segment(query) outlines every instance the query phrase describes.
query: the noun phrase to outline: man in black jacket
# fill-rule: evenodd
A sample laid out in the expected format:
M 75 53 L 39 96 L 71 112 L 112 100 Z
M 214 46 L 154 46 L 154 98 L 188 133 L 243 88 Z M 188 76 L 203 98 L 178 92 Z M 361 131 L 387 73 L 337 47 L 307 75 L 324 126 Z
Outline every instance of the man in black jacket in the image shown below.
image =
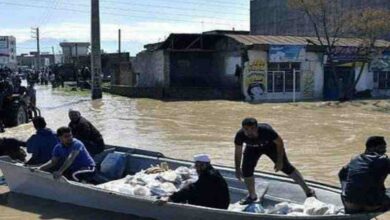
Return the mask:
M 390 192 L 386 191 L 385 184 L 384 184 L 387 177 L 390 172 L 390 160 L 385 153 L 386 153 L 386 142 L 384 137 L 375 136 L 369 138 L 366 143 L 366 152 L 357 156 L 351 160 L 349 164 L 342 168 L 339 174 L 342 187 L 342 197 L 345 207 L 346 213 L 351 214 L 365 212 L 384 212 L 390 210 Z
M 26 152 L 20 147 L 25 147 L 26 145 L 26 143 L 13 138 L 0 138 L 0 156 L 8 156 L 12 158 L 14 160 L 18 160 L 24 162 L 25 162 L 26 156 L 27 156 Z
M 202 206 L 211 208 L 226 209 L 229 207 L 230 201 L 228 186 L 226 182 L 219 172 L 212 167 L 210 160 L 208 155 L 201 154 L 194 157 L 196 170 L 200 178 L 194 183 L 188 185 L 179 191 L 175 193 L 169 197 L 160 199 L 157 203 L 162 205 L 167 202 L 182 203 L 187 203 L 193 205 Z
M 69 126 L 71 129 L 72 133 L 74 137 L 82 142 L 86 147 L 89 153 L 93 156 L 100 153 L 104 151 L 105 144 L 102 136 L 95 126 L 92 125 L 88 120 L 83 117 L 82 117 L 80 112 L 75 110 L 69 110 L 69 116 L 71 123 L 70 121 Z

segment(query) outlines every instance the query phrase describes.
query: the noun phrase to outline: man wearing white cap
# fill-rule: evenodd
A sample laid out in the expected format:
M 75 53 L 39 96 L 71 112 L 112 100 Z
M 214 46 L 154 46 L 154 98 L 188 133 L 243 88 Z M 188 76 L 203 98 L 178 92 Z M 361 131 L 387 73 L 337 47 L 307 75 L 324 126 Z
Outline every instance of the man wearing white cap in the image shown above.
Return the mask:
M 158 201 L 158 204 L 164 204 L 167 202 L 182 203 L 186 203 L 194 205 L 208 207 L 212 208 L 227 209 L 230 203 L 230 198 L 229 193 L 228 186 L 226 182 L 220 173 L 212 167 L 209 155 L 204 154 L 194 155 L 195 167 L 199 177 L 196 182 L 188 185 L 179 191 L 167 198 L 163 198 Z

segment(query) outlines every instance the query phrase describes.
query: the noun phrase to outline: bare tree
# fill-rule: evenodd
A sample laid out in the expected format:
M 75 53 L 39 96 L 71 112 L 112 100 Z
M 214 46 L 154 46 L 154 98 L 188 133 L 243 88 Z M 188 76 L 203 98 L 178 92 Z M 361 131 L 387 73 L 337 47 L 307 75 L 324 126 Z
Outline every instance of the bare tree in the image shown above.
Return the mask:
M 358 75 L 354 80 L 353 84 L 343 89 L 342 94 L 338 94 L 340 99 L 347 100 L 353 97 L 355 89 L 361 78 L 365 68 L 375 57 L 379 57 L 384 48 L 377 45 L 379 39 L 385 35 L 390 33 L 390 11 L 386 9 L 381 9 L 365 8 L 346 12 L 345 7 L 342 3 L 343 0 L 288 0 L 289 7 L 302 12 L 305 17 L 309 20 L 313 27 L 318 42 L 309 41 L 310 44 L 320 46 L 324 48 L 324 52 L 328 59 L 327 60 L 331 70 L 333 80 L 339 92 L 341 87 L 336 70 L 337 43 L 341 36 L 353 36 L 360 39 L 361 43 L 356 48 L 356 54 L 351 60 L 354 71 L 360 64 L 360 70 Z
M 360 65 L 359 73 L 354 82 L 345 92 L 345 98 L 348 99 L 352 98 L 355 92 L 356 87 L 360 80 L 364 72 L 365 67 L 366 67 L 376 58 L 382 56 L 383 50 L 389 49 L 390 45 L 385 43 L 379 44 L 379 39 L 390 33 L 390 24 L 388 21 L 390 18 L 390 11 L 385 9 L 377 9 L 367 8 L 362 10 L 354 12 L 351 17 L 350 28 L 352 34 L 362 40 L 357 50 L 356 58 L 353 63 L 353 67 Z
M 313 27 L 315 35 L 317 39 L 316 42 L 309 40 L 308 41 L 310 44 L 320 46 L 324 48 L 324 52 L 327 57 L 329 64 L 333 81 L 334 81 L 336 88 L 339 90 L 341 86 L 338 79 L 336 68 L 335 58 L 336 52 L 335 48 L 339 39 L 347 30 L 348 26 L 349 16 L 345 14 L 342 8 L 342 0 L 288 0 L 289 7 L 297 10 L 302 12 L 305 17 L 309 20 Z

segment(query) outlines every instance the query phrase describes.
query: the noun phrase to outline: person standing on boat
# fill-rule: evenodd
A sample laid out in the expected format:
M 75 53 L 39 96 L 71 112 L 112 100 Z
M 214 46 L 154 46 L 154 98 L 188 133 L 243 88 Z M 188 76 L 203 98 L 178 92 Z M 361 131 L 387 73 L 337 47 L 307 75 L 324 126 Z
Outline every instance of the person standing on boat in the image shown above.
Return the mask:
M 339 175 L 342 187 L 342 199 L 345 206 L 346 213 L 351 214 L 366 212 L 384 212 L 390 210 L 390 191 L 385 189 L 385 181 L 390 171 L 390 160 L 386 154 L 387 149 L 387 144 L 384 137 L 376 136 L 372 136 L 366 142 L 366 151 L 362 154 L 355 157 L 351 160 L 349 164 L 344 167 L 340 170 Z
M 227 183 L 220 173 L 216 170 L 213 167 L 210 163 L 210 158 L 207 154 L 194 155 L 194 157 L 196 170 L 199 177 L 196 182 L 188 185 L 179 191 L 175 193 L 169 197 L 158 200 L 157 204 L 161 205 L 167 202 L 182 203 L 186 203 L 199 206 L 222 209 L 227 209 L 230 203 L 230 197 Z
M 68 179 L 80 182 L 83 181 L 89 181 L 92 177 L 95 171 L 95 163 L 93 159 L 82 142 L 72 137 L 71 129 L 67 127 L 62 127 L 57 130 L 57 135 L 60 139 L 60 143 L 56 145 L 53 151 L 52 159 L 48 162 L 40 167 L 38 168 L 41 170 L 54 173 L 53 174 L 54 179 L 58 179 L 62 176 L 64 176 Z
M 255 189 L 255 184 L 254 171 L 258 161 L 263 154 L 267 155 L 275 164 L 274 168 L 276 172 L 282 171 L 290 177 L 302 187 L 307 197 L 315 196 L 315 191 L 308 187 L 299 171 L 289 162 L 285 152 L 283 140 L 269 124 L 259 124 L 255 118 L 247 118 L 242 121 L 242 128 L 237 133 L 234 140 L 235 146 L 235 161 L 236 177 L 241 181 L 243 178 L 249 192 L 248 196 L 240 201 L 240 204 L 244 205 L 253 203 L 258 200 Z M 243 153 L 243 145 L 246 145 Z
M 105 145 L 103 138 L 101 134 L 92 123 L 83 117 L 82 117 L 80 112 L 76 110 L 69 110 L 69 117 L 70 121 L 69 126 L 70 127 L 75 138 L 76 138 L 82 142 L 83 142 L 87 149 L 89 153 L 93 156 L 94 156 L 104 151 Z
M 59 140 L 55 133 L 50 129 L 46 127 L 46 120 L 42 117 L 39 116 L 32 119 L 32 121 L 37 133 L 33 135 L 27 140 L 27 152 L 32 154 L 32 156 L 26 164 L 29 165 L 39 165 L 43 164 L 47 162 L 51 159 L 53 150 L 55 146 L 59 143 Z

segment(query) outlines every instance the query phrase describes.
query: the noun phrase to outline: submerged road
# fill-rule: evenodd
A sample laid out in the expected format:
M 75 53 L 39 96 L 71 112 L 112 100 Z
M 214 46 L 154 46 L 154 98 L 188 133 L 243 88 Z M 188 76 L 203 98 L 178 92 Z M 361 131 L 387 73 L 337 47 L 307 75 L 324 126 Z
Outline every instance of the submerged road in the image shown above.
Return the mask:
M 259 121 L 270 123 L 285 140 L 288 156 L 292 163 L 309 179 L 338 185 L 337 174 L 340 168 L 348 162 L 352 156 L 362 152 L 366 138 L 371 135 L 384 135 L 390 140 L 389 121 L 390 117 L 390 101 L 358 101 L 344 104 L 324 103 L 276 104 L 265 104 L 253 105 L 241 102 L 219 101 L 213 101 L 193 102 L 189 101 L 177 102 L 168 102 L 146 99 L 131 99 L 105 94 L 103 100 L 91 101 L 87 92 L 67 92 L 60 90 L 53 90 L 47 86 L 38 86 L 37 91 L 38 105 L 47 121 L 50 128 L 54 129 L 69 123 L 67 113 L 70 108 L 77 109 L 101 131 L 107 144 L 129 146 L 161 152 L 170 157 L 189 159 L 196 153 L 209 153 L 212 157 L 213 163 L 230 166 L 234 165 L 233 156 L 234 148 L 233 139 L 242 119 L 248 116 L 257 117 Z M 7 187 L 0 187 L 0 219 L 137 219 L 139 218 L 74 206 L 26 196 L 9 193 Z M 6 130 L 0 137 L 15 137 L 25 140 L 34 132 L 33 126 L 29 124 Z M 273 167 L 269 159 L 262 159 L 258 165 L 257 169 L 271 171 Z M 389 214 L 381 219 L 390 219 Z

